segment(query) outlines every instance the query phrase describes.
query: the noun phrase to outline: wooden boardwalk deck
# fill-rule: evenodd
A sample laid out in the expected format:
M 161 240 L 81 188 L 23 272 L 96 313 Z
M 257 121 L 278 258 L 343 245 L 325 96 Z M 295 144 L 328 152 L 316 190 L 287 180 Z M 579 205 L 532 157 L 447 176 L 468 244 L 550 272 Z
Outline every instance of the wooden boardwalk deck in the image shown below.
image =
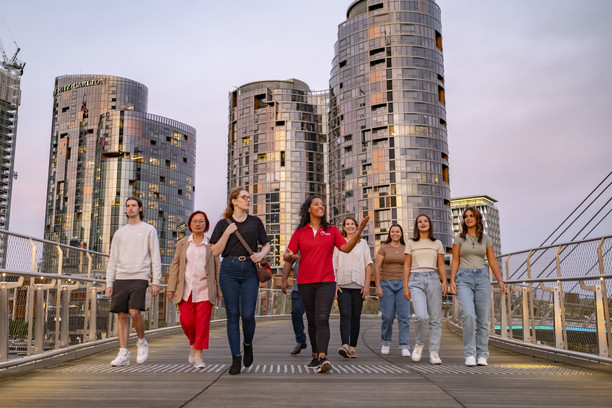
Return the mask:
M 332 320 L 332 338 L 330 344 L 330 360 L 335 367 L 327 374 L 315 374 L 304 369 L 310 360 L 308 349 L 295 357 L 288 354 L 294 343 L 290 320 L 259 320 L 254 343 L 255 362 L 251 368 L 236 376 L 227 373 L 231 359 L 223 324 L 211 329 L 211 348 L 203 353 L 207 369 L 195 370 L 187 363 L 188 345 L 183 334 L 150 339 L 150 358 L 143 365 L 135 365 L 135 346 L 131 344 L 132 366 L 112 369 L 109 364 L 117 350 L 108 351 L 60 365 L 32 371 L 0 382 L 0 407 L 300 407 L 357 407 L 368 406 L 401 407 L 612 407 L 612 374 L 556 363 L 492 348 L 488 367 L 465 368 L 460 337 L 444 328 L 440 355 L 444 365 L 434 366 L 429 364 L 426 346 L 423 360 L 418 364 L 401 356 L 396 346 L 391 348 L 391 355 L 380 356 L 380 319 L 363 319 L 357 359 L 344 359 L 336 353 L 339 342 L 338 320 Z

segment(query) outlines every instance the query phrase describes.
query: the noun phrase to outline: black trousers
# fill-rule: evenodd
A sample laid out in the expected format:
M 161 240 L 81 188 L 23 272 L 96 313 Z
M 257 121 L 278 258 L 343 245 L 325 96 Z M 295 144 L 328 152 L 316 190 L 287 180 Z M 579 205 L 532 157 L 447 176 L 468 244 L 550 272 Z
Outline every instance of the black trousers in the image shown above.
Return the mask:
M 308 322 L 308 332 L 311 343 L 313 353 L 323 353 L 327 354 L 330 335 L 329 322 L 329 318 L 335 295 L 336 286 L 336 282 L 321 282 L 317 283 L 298 284 L 298 290 L 305 308 Z
M 360 327 L 360 319 L 363 302 L 361 291 L 361 289 L 351 289 L 343 288 L 341 293 L 338 293 L 338 305 L 340 313 L 340 331 L 342 344 L 347 344 L 352 347 L 356 347 L 359 335 Z

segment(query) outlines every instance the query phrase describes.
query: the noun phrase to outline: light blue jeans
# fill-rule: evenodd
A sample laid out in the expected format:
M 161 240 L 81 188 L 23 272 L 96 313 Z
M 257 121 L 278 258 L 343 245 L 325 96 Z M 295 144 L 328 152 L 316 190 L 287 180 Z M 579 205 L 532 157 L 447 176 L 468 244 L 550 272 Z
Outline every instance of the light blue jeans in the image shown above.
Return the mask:
M 471 269 L 459 268 L 455 281 L 457 288 L 457 298 L 462 318 L 463 332 L 464 353 L 465 357 L 473 356 L 477 358 L 481 357 L 488 358 L 489 354 L 488 347 L 489 323 L 491 308 L 491 286 L 488 268 L 478 269 Z
M 383 297 L 379 299 L 379 304 L 382 317 L 381 334 L 381 341 L 383 345 L 388 346 L 391 344 L 394 319 L 397 313 L 399 332 L 399 349 L 409 349 L 409 336 L 410 302 L 403 297 L 403 280 L 384 280 L 380 282 L 383 293 Z
M 430 335 L 429 350 L 430 353 L 439 351 L 441 336 L 442 296 L 442 290 L 437 270 L 428 272 L 414 272 L 410 273 L 409 286 L 415 316 L 414 325 L 414 329 L 416 340 L 416 344 L 425 345 L 426 328 L 427 322 L 429 326 Z

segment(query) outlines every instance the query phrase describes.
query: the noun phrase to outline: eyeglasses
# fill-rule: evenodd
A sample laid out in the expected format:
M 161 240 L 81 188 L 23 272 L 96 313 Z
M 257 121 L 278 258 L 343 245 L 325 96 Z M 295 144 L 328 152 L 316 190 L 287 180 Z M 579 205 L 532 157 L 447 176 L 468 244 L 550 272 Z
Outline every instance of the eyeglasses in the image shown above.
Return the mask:
M 252 197 L 253 196 L 246 195 L 242 195 L 241 198 L 246 201 L 251 201 Z
M 199 225 L 206 224 L 206 221 L 194 220 L 190 223 L 192 224 Z

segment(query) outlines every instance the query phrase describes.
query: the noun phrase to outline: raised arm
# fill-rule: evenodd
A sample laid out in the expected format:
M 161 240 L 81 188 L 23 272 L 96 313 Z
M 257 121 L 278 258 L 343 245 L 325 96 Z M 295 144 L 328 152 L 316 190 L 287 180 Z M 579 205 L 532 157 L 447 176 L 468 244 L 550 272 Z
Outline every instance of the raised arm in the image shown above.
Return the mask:
M 231 234 L 237 230 L 237 226 L 233 223 L 229 223 L 229 224 L 223 233 L 221 237 L 216 243 L 212 244 L 212 252 L 214 256 L 218 256 L 222 254 L 224 250 L 228 240 Z
M 366 216 L 360 223 L 357 229 L 357 233 L 347 242 L 338 248 L 341 251 L 347 253 L 351 252 L 351 251 L 359 241 L 361 239 L 360 236 L 369 221 L 370 217 Z

